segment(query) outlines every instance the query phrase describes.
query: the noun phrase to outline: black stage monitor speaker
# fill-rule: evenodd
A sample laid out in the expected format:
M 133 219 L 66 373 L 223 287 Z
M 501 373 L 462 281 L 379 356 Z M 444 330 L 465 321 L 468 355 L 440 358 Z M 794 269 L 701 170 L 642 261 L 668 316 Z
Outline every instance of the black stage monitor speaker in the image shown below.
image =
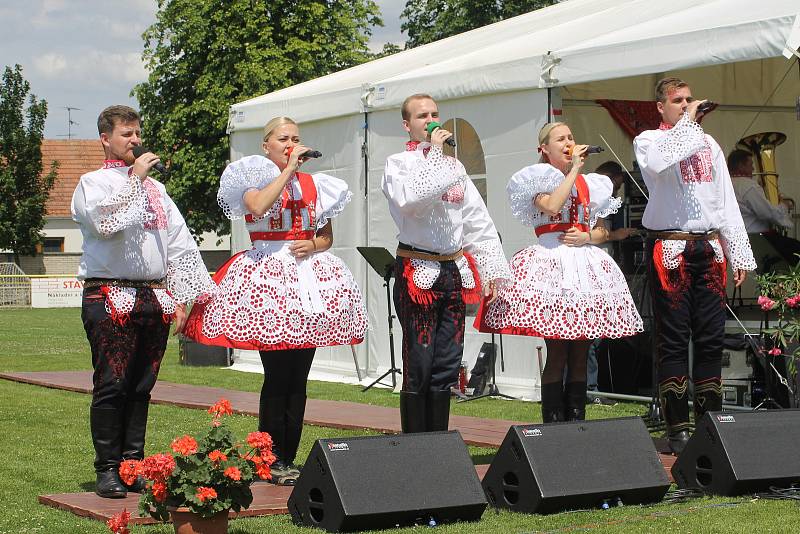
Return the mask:
M 599 508 L 606 502 L 615 503 L 619 498 L 624 505 L 657 502 L 665 496 L 670 484 L 653 442 L 641 417 L 513 426 L 510 429 L 481 483 L 492 506 L 530 513 L 548 513 L 570 509 Z
M 770 486 L 786 487 L 800 480 L 800 457 L 797 453 L 797 447 L 800 442 L 800 409 L 752 412 L 708 412 L 700 421 L 685 448 L 673 466 L 671 472 L 676 483 L 681 488 L 698 488 L 713 494 L 731 496 L 768 490 Z
M 313 447 L 288 502 L 288 509 L 295 523 L 324 529 L 330 532 L 355 531 L 393 527 L 398 525 L 429 524 L 432 519 L 437 524 L 456 521 L 478 521 L 487 505 L 479 479 L 464 442 L 457 431 L 327 439 L 318 440 Z

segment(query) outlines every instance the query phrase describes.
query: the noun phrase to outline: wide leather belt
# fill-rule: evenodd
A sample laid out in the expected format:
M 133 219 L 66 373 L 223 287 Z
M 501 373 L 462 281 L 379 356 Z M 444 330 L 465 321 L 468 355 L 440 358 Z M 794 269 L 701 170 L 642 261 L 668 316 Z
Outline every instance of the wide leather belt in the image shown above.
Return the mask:
M 83 288 L 94 288 L 104 286 L 139 288 L 164 289 L 166 288 L 165 279 L 155 280 L 133 280 L 117 279 L 95 278 L 89 278 L 83 281 Z
M 647 237 L 651 239 L 668 240 L 704 241 L 714 240 L 719 238 L 719 230 L 713 230 L 706 232 L 688 232 L 667 230 L 665 231 L 647 231 Z

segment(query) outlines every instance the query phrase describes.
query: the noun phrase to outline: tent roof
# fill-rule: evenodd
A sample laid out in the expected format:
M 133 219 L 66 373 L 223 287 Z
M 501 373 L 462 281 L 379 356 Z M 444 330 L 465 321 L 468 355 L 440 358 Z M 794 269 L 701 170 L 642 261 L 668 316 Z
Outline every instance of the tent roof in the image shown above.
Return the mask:
M 649 0 L 569 0 L 555 5 L 357 66 L 233 105 L 228 131 L 259 128 L 274 115 L 288 115 L 301 122 L 359 113 L 369 110 L 397 107 L 407 95 L 425 91 L 440 100 L 497 92 L 570 84 L 709 65 L 775 57 L 800 46 L 800 11 L 795 0 L 770 0 L 764 3 L 745 0 L 674 0 L 667 4 L 657 4 Z

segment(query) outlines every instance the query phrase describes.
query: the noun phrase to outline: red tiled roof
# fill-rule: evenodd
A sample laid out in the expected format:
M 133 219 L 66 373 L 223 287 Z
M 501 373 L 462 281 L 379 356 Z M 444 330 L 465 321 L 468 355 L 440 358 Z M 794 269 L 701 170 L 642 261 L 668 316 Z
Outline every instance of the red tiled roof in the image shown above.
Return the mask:
M 52 161 L 58 161 L 57 178 L 50 192 L 50 196 L 46 206 L 47 215 L 53 217 L 70 217 L 70 206 L 73 193 L 81 176 L 90 171 L 99 169 L 104 159 L 104 152 L 99 139 L 89 140 L 62 140 L 44 139 L 41 146 L 42 156 L 43 172 L 48 174 Z

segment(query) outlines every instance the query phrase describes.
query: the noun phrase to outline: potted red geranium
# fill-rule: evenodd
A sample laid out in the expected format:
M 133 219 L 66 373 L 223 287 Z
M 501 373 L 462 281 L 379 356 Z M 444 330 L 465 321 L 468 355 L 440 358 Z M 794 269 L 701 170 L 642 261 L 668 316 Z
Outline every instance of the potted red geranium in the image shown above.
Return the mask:
M 272 440 L 268 433 L 254 431 L 248 435 L 245 443 L 238 443 L 223 421 L 223 417 L 232 413 L 230 401 L 221 399 L 208 410 L 213 416 L 209 430 L 199 439 L 186 435 L 177 437 L 171 444 L 172 453 L 160 453 L 149 456 L 140 461 L 128 460 L 120 465 L 120 477 L 127 483 L 132 483 L 139 475 L 148 481 L 140 500 L 140 512 L 166 522 L 171 516 L 176 532 L 181 533 L 184 524 L 187 532 L 227 532 L 228 510 L 240 511 L 249 507 L 253 499 L 250 485 L 256 478 L 271 479 L 270 466 L 275 460 L 272 450 Z M 125 532 L 130 514 L 123 511 L 107 523 L 114 533 Z

